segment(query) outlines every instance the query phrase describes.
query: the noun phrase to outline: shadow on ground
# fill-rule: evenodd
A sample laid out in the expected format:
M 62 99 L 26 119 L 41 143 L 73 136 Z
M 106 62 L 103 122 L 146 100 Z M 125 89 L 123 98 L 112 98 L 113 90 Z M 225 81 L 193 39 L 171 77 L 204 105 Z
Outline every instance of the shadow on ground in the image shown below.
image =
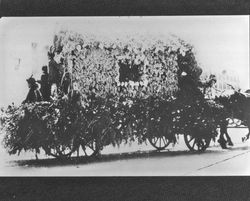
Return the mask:
M 218 149 L 219 150 L 211 150 L 209 149 L 204 152 L 194 152 L 186 150 L 184 151 L 171 151 L 167 150 L 161 151 L 142 151 L 123 153 L 110 154 L 100 155 L 93 157 L 74 157 L 62 159 L 53 158 L 34 160 L 22 160 L 12 161 L 15 165 L 22 166 L 48 167 L 59 166 L 75 165 L 86 164 L 94 163 L 107 162 L 121 160 L 133 159 L 142 158 L 149 158 L 170 157 L 183 156 L 194 155 L 211 154 L 215 154 L 222 153 L 222 150 Z M 250 148 L 249 146 L 246 146 L 242 147 L 231 147 L 226 150 L 227 151 L 232 151 L 249 150 Z

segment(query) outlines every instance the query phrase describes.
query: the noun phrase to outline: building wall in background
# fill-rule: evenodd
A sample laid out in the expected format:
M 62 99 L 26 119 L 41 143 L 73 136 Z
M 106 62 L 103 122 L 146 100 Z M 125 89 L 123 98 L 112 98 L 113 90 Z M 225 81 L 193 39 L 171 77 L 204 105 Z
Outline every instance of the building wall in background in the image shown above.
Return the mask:
M 202 77 L 204 80 L 208 80 L 210 75 L 212 74 L 216 76 L 216 82 L 214 86 L 212 88 L 208 89 L 207 93 L 205 95 L 206 98 L 211 99 L 212 97 L 212 100 L 215 96 L 219 96 L 223 94 L 230 94 L 234 91 L 233 90 L 231 86 L 237 90 L 240 89 L 240 81 L 238 73 L 232 70 L 223 70 L 218 72 L 218 71 L 209 70 L 204 72 L 203 71 Z

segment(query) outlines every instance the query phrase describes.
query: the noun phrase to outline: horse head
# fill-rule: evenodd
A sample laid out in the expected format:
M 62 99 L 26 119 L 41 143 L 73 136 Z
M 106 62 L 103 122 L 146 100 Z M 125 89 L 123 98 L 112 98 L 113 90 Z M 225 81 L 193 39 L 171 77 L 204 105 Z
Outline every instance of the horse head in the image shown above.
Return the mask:
M 230 104 L 235 105 L 239 105 L 239 106 L 244 103 L 247 99 L 247 97 L 243 94 L 238 91 L 234 91 L 234 95 L 233 93 L 229 98 L 229 100 Z
M 250 124 L 250 99 L 245 96 L 244 94 L 239 91 L 237 91 L 235 90 L 234 94 L 232 94 L 229 98 L 229 105 L 233 114 L 234 118 L 240 119 L 240 120 L 249 122 Z

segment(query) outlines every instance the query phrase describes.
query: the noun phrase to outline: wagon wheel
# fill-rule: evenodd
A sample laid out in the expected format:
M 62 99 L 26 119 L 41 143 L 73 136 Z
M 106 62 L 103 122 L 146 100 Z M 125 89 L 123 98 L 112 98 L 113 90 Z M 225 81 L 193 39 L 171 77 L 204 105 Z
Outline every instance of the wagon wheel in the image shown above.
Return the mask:
M 60 158 L 60 159 L 69 157 L 73 154 L 72 153 L 76 151 L 76 149 L 75 138 L 72 138 L 68 144 L 58 143 L 58 145 L 57 145 L 49 148 L 48 147 L 46 151 L 48 155 L 52 156 L 56 158 Z
M 156 148 L 158 151 L 163 150 L 170 144 L 170 140 L 165 137 L 164 134 L 166 134 L 167 130 L 167 126 L 166 125 L 165 129 L 160 126 L 156 125 L 157 123 L 153 121 L 150 121 L 147 132 L 148 136 L 148 140 L 152 146 Z
M 95 156 L 100 152 L 101 148 L 100 144 L 97 139 L 91 139 L 93 140 L 89 140 L 87 143 L 86 140 L 82 140 L 80 147 L 81 147 L 83 152 L 84 156 L 88 157 L 93 156 Z
M 170 141 L 164 136 L 156 136 L 158 137 L 154 137 L 148 138 L 148 139 L 151 145 L 156 148 L 156 149 L 160 151 L 160 150 L 164 150 L 170 143 Z
M 207 138 L 200 136 L 199 137 L 190 135 L 188 134 L 184 134 L 184 139 L 186 144 L 189 149 L 189 150 L 194 151 L 205 151 L 209 146 L 211 139 L 212 138 Z
M 94 130 L 98 124 L 98 120 L 100 119 L 93 119 L 89 124 L 85 134 L 84 135 L 81 139 L 80 142 L 80 146 L 83 152 L 83 155 L 87 157 L 95 156 L 100 153 L 101 150 L 103 146 L 102 145 L 102 139 L 100 134 L 100 130 L 98 130 L 99 132 L 94 131 Z

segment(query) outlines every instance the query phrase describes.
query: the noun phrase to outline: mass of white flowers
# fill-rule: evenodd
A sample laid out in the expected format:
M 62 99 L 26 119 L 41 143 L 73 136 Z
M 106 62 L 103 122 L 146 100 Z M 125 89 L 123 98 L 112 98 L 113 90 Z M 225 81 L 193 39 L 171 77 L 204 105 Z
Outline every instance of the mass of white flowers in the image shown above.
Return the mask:
M 186 51 L 192 49 L 192 46 L 174 36 L 169 36 L 169 38 L 155 38 L 152 36 L 129 36 L 118 38 L 111 38 L 92 35 L 82 35 L 68 31 L 60 31 L 54 38 L 54 46 L 55 50 L 64 60 L 63 65 L 72 75 L 73 79 L 78 81 L 80 87 L 80 91 L 83 97 L 92 90 L 98 96 L 105 97 L 109 93 L 119 97 L 120 88 L 123 88 L 122 92 L 128 93 L 128 96 L 132 97 L 139 95 L 143 98 L 153 95 L 168 97 L 175 94 L 178 89 L 178 85 L 177 70 L 178 70 L 177 57 L 179 54 L 184 55 Z M 123 78 L 122 70 L 127 72 L 127 77 Z M 135 92 L 140 91 L 140 93 Z

